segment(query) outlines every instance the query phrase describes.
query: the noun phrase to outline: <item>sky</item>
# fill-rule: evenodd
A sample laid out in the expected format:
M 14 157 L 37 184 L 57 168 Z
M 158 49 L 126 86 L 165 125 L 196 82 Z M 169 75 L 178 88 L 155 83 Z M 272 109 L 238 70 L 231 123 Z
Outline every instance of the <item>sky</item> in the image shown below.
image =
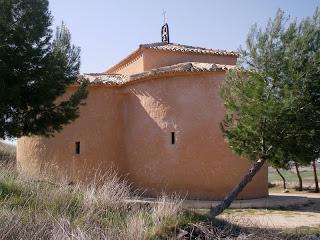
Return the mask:
M 199 0 L 89 0 L 49 0 L 51 12 L 54 18 L 54 24 L 59 26 L 63 20 L 71 32 L 73 43 L 81 47 L 81 73 L 98 72 L 103 72 L 138 48 L 139 44 L 157 42 L 161 41 L 160 34 L 163 23 L 163 11 L 165 11 L 170 31 L 170 41 L 175 43 L 219 49 L 236 50 L 245 43 L 247 34 L 251 26 L 255 23 L 263 27 L 270 17 L 274 17 L 279 7 L 292 17 L 300 18 L 312 15 L 318 5 L 320 7 L 320 0 Z
M 320 0 L 199 0 L 82 0 L 49 0 L 51 12 L 54 18 L 54 26 L 58 26 L 64 21 L 72 35 L 72 42 L 76 45 L 81 47 L 81 73 L 103 72 L 138 48 L 139 44 L 158 42 L 162 39 L 160 34 L 163 23 L 163 11 L 166 11 L 166 18 L 169 25 L 171 42 L 188 45 L 219 49 L 236 50 L 245 43 L 246 37 L 251 26 L 256 23 L 261 27 L 265 26 L 270 17 L 273 18 L 279 7 L 292 17 L 300 19 L 307 16 L 312 16 L 317 6 L 320 6 Z

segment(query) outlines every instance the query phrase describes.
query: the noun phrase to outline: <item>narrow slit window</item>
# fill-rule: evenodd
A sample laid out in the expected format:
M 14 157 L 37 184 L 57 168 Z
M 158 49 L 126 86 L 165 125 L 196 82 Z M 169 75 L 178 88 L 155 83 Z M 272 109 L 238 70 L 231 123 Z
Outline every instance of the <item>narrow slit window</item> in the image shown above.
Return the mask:
M 80 154 L 80 142 L 76 142 L 75 145 L 75 152 L 76 154 Z
M 171 132 L 171 143 L 174 144 L 175 144 L 175 132 Z

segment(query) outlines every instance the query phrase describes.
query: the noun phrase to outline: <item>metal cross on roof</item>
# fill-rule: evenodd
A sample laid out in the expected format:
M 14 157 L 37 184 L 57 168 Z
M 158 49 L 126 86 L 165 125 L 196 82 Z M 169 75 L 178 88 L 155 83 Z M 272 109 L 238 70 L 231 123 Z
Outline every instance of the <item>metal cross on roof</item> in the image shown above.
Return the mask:
M 166 12 L 167 11 L 163 10 L 162 15 L 163 15 L 164 23 L 165 25 L 166 21 Z

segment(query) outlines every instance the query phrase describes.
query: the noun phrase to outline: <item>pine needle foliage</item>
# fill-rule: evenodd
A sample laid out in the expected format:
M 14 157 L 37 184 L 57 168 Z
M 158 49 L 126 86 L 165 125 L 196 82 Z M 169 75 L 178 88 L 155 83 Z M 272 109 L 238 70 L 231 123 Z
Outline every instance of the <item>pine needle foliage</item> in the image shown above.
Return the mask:
M 320 130 L 320 12 L 317 8 L 313 17 L 304 18 L 299 23 L 296 19 L 292 21 L 279 9 L 274 19 L 270 19 L 266 27 L 262 29 L 254 25 L 248 35 L 245 48 L 240 49 L 240 61 L 239 67 L 229 72 L 221 87 L 221 95 L 227 108 L 225 118 L 221 125 L 224 135 L 232 150 L 242 157 L 255 161 L 255 163 L 249 171 L 219 205 L 211 210 L 212 215 L 217 215 L 224 211 L 253 178 L 266 162 L 277 167 L 287 167 L 291 161 L 301 164 L 309 163 L 319 157 L 320 141 L 319 135 Z
M 305 164 L 319 157 L 320 142 L 319 137 L 320 127 L 320 12 L 317 8 L 313 16 L 304 19 L 299 22 L 295 20 L 289 22 L 289 18 L 285 17 L 284 12 L 279 10 L 274 21 L 270 20 L 265 30 L 259 29 L 254 25 L 248 36 L 246 49 L 241 49 L 241 64 L 247 73 L 241 75 L 241 70 L 236 70 L 235 73 L 230 73 L 222 88 L 222 96 L 225 100 L 228 111 L 225 122 L 226 138 L 236 140 L 230 134 L 234 131 L 245 131 L 242 124 L 248 129 L 252 128 L 257 135 L 246 138 L 246 133 L 241 137 L 246 139 L 246 143 L 250 142 L 251 149 L 245 150 L 246 146 L 233 147 L 237 153 L 253 160 L 258 158 L 257 154 L 252 156 L 252 152 L 263 154 L 265 150 L 269 148 L 268 159 L 277 165 L 284 166 L 288 160 L 297 161 L 301 164 Z M 234 102 L 233 98 L 227 88 L 234 89 L 236 85 L 240 88 L 232 95 L 240 95 L 241 101 Z M 237 124 L 231 126 L 229 123 L 232 116 L 237 116 Z M 247 118 L 251 118 L 254 122 L 248 122 Z M 237 104 L 237 110 L 232 106 Z M 239 137 L 240 142 L 245 141 Z M 234 84 L 233 81 L 240 81 Z
M 0 0 L 0 138 L 9 138 L 34 135 L 52 136 L 56 131 L 60 131 L 64 125 L 76 119 L 79 115 L 79 107 L 87 96 L 86 83 L 82 84 L 67 100 L 57 101 L 58 97 L 64 95 L 68 86 L 76 82 L 80 65 L 80 48 L 71 44 L 71 34 L 63 23 L 58 29 L 54 38 L 52 28 L 52 17 L 48 8 L 48 0 Z

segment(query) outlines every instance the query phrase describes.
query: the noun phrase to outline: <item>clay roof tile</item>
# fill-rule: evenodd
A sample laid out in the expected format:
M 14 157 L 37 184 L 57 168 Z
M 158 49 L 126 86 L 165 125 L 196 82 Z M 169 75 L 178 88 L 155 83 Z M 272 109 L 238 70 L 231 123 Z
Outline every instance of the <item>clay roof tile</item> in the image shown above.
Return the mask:
M 159 43 L 141 44 L 140 47 L 141 48 L 169 51 L 178 52 L 187 52 L 204 54 L 223 55 L 235 56 L 239 56 L 239 53 L 234 51 L 230 51 L 224 50 L 215 49 L 199 47 L 185 45 L 173 43 L 168 43 L 170 44 L 160 42 Z
M 142 79 L 152 78 L 154 77 L 172 74 L 178 73 L 191 72 L 210 72 L 225 71 L 233 69 L 237 66 L 233 65 L 227 65 L 211 63 L 189 62 L 186 62 L 177 64 L 158 68 L 147 71 L 137 74 L 132 75 L 128 77 L 120 74 L 91 73 L 85 74 L 79 77 L 79 82 L 83 81 L 84 79 L 88 80 L 92 84 L 98 85 L 100 84 L 116 86 L 124 85 L 126 83 Z

